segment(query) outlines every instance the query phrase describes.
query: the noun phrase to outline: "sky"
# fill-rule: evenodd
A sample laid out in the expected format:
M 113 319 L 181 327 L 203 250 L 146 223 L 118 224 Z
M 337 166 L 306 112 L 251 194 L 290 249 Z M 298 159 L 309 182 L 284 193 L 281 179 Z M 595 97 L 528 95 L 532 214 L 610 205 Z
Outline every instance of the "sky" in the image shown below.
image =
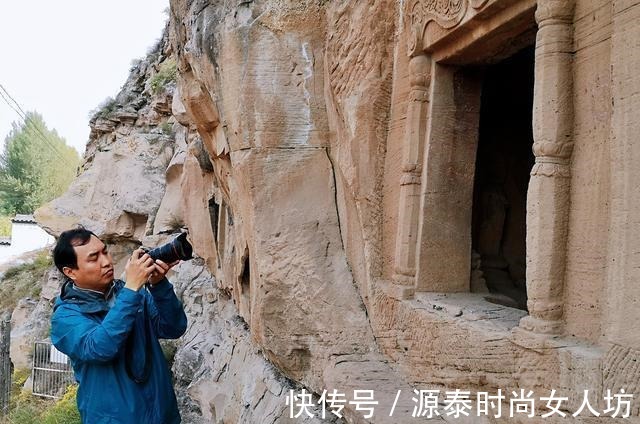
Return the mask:
M 144 56 L 160 37 L 168 16 L 169 0 L 113 0 L 107 1 L 85 0 L 42 0 L 22 1 L 2 0 L 0 4 L 0 83 L 25 111 L 37 111 L 42 115 L 49 129 L 54 129 L 82 155 L 89 135 L 89 115 L 106 97 L 115 97 L 126 80 L 133 60 Z M 0 97 L 0 144 L 4 146 L 4 140 L 11 130 L 12 121 L 21 123 L 21 118 Z

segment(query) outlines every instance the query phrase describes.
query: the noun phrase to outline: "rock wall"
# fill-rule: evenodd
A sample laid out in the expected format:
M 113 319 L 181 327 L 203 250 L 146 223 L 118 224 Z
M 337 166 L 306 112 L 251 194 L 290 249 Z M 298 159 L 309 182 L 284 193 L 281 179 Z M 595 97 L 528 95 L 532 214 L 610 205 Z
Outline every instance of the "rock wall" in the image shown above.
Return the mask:
M 208 200 L 220 192 L 212 173 L 213 167 L 204 151 L 202 141 L 181 113 L 180 102 L 174 102 L 175 78 L 166 79 L 157 89 L 152 84 L 159 84 L 156 76 L 175 60 L 166 30 L 163 38 L 148 56 L 133 66 L 128 80 L 115 98 L 104 103 L 91 120 L 91 133 L 79 175 L 65 194 L 37 211 L 37 220 L 53 235 L 79 224 L 93 231 L 107 243 L 114 258 L 117 275 L 123 270 L 128 255 L 137 245 L 155 246 L 169 240 L 175 232 L 188 225 L 199 257 L 176 267 L 170 276 L 189 316 L 189 329 L 179 341 L 165 343 L 166 350 L 173 353 L 173 368 L 180 407 L 185 423 L 234 422 L 291 422 L 285 399 L 290 390 L 301 391 L 298 383 L 286 377 L 266 359 L 261 349 L 253 343 L 246 322 L 238 314 L 228 290 L 220 286 L 205 263 L 209 261 L 215 272 L 215 262 L 211 262 L 212 233 Z M 19 305 L 14 314 L 18 326 L 14 335 L 18 341 L 28 337 L 32 333 L 40 335 L 51 314 L 51 301 L 58 289 L 57 271 L 54 271 L 38 303 Z M 295 422 L 315 423 L 318 419 L 306 416 Z M 320 410 L 315 406 L 309 410 L 320 417 Z M 21 316 L 31 312 L 36 321 Z M 30 344 L 16 343 L 16 349 Z M 334 416 L 326 422 L 338 422 Z

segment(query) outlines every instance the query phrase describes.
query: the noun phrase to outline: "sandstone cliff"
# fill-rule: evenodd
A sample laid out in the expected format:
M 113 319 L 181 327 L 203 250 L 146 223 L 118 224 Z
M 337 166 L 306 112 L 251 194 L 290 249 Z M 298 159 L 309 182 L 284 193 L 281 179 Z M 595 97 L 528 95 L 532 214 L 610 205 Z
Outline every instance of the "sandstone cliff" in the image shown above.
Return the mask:
M 289 390 L 299 391 L 300 387 L 265 359 L 260 347 L 251 341 L 247 325 L 239 315 L 228 290 L 216 283 L 214 262 L 209 268 L 204 263 L 210 259 L 211 248 L 198 243 L 199 238 L 206 240 L 212 237 L 209 217 L 211 207 L 207 200 L 217 189 L 212 173 L 213 169 L 200 138 L 185 119 L 179 101 L 173 102 L 176 75 L 165 75 L 176 65 L 166 30 L 164 36 L 146 58 L 133 65 L 128 80 L 114 99 L 109 99 L 97 110 L 90 123 L 91 132 L 80 174 L 65 194 L 37 211 L 38 221 L 54 235 L 79 223 L 92 230 L 107 242 L 116 262 L 116 274 L 120 273 L 131 250 L 142 243 L 151 246 L 167 241 L 175 231 L 189 227 L 200 258 L 177 266 L 171 278 L 189 316 L 189 329 L 177 344 L 167 343 L 167 351 L 174 353 L 173 371 L 184 423 L 227 422 L 288 422 L 288 410 L 284 400 Z M 23 310 L 38 311 L 37 322 L 46 323 L 51 312 L 51 303 L 58 281 L 57 270 L 48 280 L 39 303 L 16 309 L 17 331 L 42 335 L 43 327 L 30 320 L 20 319 Z M 22 343 L 16 338 L 15 348 L 29 348 L 29 341 Z M 299 422 L 318 422 L 315 418 L 304 416 Z M 189 206 L 184 207 L 184 199 L 191 199 Z

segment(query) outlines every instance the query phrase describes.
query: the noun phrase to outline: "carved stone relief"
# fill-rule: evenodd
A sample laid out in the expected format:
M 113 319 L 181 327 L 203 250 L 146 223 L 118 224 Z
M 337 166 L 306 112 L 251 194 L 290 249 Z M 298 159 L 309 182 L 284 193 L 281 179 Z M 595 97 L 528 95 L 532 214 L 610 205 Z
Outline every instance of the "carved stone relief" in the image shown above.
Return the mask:
M 467 4 L 467 0 L 416 0 L 410 4 L 410 14 L 412 23 L 425 24 L 431 21 L 434 21 L 444 28 L 451 28 L 455 26 L 460 22 L 466 11 Z
M 407 13 L 410 18 L 411 32 L 408 43 L 408 52 L 410 56 L 417 54 L 424 49 L 422 42 L 424 32 L 428 23 L 434 21 L 441 27 L 445 29 L 450 29 L 455 27 L 460 24 L 466 13 L 469 6 L 474 9 L 479 10 L 487 4 L 489 0 L 413 0 L 408 3 Z

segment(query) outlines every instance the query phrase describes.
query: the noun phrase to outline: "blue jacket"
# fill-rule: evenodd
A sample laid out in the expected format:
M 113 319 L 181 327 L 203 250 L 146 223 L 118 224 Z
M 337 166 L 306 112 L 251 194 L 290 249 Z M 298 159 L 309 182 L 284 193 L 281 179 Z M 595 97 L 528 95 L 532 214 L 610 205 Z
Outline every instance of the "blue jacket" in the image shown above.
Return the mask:
M 124 281 L 116 279 L 106 294 L 77 288 L 70 280 L 65 282 L 55 303 L 51 326 L 51 340 L 56 348 L 70 357 L 79 387 L 77 395 L 77 401 L 83 424 L 177 424 L 181 421 L 173 388 L 171 375 L 159 343 L 158 338 L 178 338 L 186 331 L 187 321 L 183 308 L 177 298 L 169 281 L 165 279 L 148 290 L 142 289 L 137 292 L 124 287 Z

